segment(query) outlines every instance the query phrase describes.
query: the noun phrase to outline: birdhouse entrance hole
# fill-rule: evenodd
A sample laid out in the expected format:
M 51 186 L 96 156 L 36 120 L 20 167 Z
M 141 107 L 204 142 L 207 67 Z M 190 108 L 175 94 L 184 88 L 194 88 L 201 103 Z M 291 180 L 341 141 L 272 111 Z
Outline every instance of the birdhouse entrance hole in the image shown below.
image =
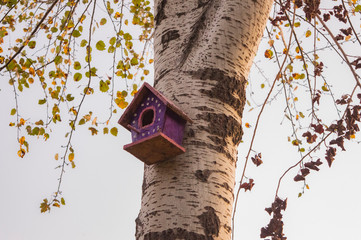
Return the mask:
M 141 128 L 143 128 L 147 126 L 152 124 L 154 121 L 155 113 L 153 108 L 147 108 L 149 109 L 145 109 L 141 115 L 140 120 L 140 124 L 139 124 Z

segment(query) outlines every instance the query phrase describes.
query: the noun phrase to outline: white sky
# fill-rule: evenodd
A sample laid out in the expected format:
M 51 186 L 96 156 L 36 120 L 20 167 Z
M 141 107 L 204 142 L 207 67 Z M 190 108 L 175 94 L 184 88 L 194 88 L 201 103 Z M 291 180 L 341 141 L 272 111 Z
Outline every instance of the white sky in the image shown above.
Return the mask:
M 122 149 L 123 145 L 130 142 L 130 134 L 121 128 L 118 137 L 99 135 L 93 138 L 86 128 L 77 130 L 73 142 L 76 152 L 75 162 L 77 167 L 73 169 L 67 168 L 62 188 L 67 205 L 57 209 L 53 208 L 50 214 L 41 214 L 39 206 L 43 198 L 49 197 L 56 189 L 59 170 L 53 170 L 58 165 L 54 159 L 55 153 L 61 151 L 60 146 L 66 142 L 62 133 L 56 133 L 45 144 L 42 140 L 31 141 L 30 152 L 22 159 L 17 157 L 18 146 L 15 128 L 9 128 L 8 123 L 13 120 L 9 114 L 14 105 L 12 88 L 7 84 L 7 79 L 2 79 L 0 86 L 0 111 L 1 115 L 0 130 L 0 240 L 62 240 L 66 239 L 87 240 L 126 240 L 134 239 L 135 227 L 134 221 L 140 208 L 141 188 L 143 173 L 143 164 Z M 346 239 L 353 240 L 360 240 L 359 229 L 361 225 L 361 192 L 359 184 L 361 180 L 360 145 L 355 142 L 345 144 L 347 152 L 341 153 L 340 148 L 331 169 L 323 163 L 320 172 L 312 172 L 306 179 L 310 187 L 301 198 L 296 197 L 302 189 L 302 183 L 295 183 L 292 179 L 297 174 L 296 170 L 287 175 L 280 192 L 280 197 L 288 197 L 288 207 L 285 213 L 285 233 L 289 240 L 317 240 L 321 239 L 334 240 Z M 262 153 L 264 164 L 256 169 L 251 163 L 247 176 L 254 178 L 256 184 L 251 193 L 241 193 L 238 205 L 236 224 L 236 240 L 244 239 L 248 240 L 259 239 L 260 228 L 266 225 L 270 218 L 263 209 L 272 203 L 278 179 L 284 170 L 298 161 L 299 155 L 287 140 L 290 130 L 289 124 L 285 119 L 282 124 L 284 105 L 282 100 L 266 108 L 254 148 Z M 349 75 L 340 69 L 339 60 L 331 56 L 329 60 L 328 78 L 332 79 L 337 92 L 353 83 Z M 239 147 L 238 177 L 240 176 L 252 129 L 245 129 L 244 142 Z M 246 112 L 244 122 L 254 123 L 254 118 L 258 111 Z M 260 91 L 259 84 L 254 84 L 254 91 Z M 322 149 L 318 156 L 325 155 Z M 119 112 L 115 118 L 121 117 Z M 29 112 L 33 109 L 24 109 Z M 260 49 L 265 49 L 263 44 Z

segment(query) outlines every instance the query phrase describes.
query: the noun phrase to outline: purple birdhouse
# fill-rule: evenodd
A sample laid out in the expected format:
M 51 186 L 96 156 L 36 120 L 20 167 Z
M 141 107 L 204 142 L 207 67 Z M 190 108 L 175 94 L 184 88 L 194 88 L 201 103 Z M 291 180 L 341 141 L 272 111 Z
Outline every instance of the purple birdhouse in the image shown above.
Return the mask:
M 128 144 L 123 147 L 124 149 L 145 163 L 149 165 L 168 159 L 185 152 L 185 150 L 182 146 L 183 136 L 186 122 L 193 122 L 190 118 L 171 102 L 164 97 L 161 93 L 145 82 L 121 117 L 118 123 L 130 131 L 132 136 L 132 143 Z

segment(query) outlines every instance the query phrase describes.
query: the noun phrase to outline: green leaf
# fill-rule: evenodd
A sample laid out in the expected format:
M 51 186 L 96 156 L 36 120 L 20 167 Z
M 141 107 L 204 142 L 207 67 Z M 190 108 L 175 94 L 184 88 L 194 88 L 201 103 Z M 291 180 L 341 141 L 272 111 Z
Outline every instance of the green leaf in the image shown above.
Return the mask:
M 34 41 L 30 41 L 28 44 L 28 45 L 30 49 L 34 49 L 36 45 L 36 42 Z
M 106 126 L 103 130 L 103 134 L 108 134 L 109 132 L 109 130 Z
M 139 63 L 137 58 L 135 57 L 134 56 L 131 60 L 131 65 L 134 66 L 139 64 L 137 63 Z
M 80 62 L 76 61 L 75 63 L 74 61 L 74 69 L 76 70 L 80 70 L 81 68 L 81 66 Z
M 15 60 L 13 60 L 8 64 L 7 68 L 9 68 L 7 69 L 11 71 L 15 68 L 16 64 Z
M 102 18 L 100 21 L 100 25 L 105 25 L 107 21 L 105 18 Z
M 15 115 L 16 111 L 16 109 L 14 108 L 12 109 L 10 114 L 13 115 Z
M 118 132 L 118 129 L 115 127 L 113 127 L 110 131 L 111 134 L 115 136 L 117 136 Z
M 80 73 L 75 73 L 74 76 L 74 81 L 76 81 L 76 82 L 81 80 L 82 78 L 82 74 Z
M 42 99 L 38 101 L 38 104 L 41 105 L 46 103 L 46 99 Z
M 75 29 L 72 33 L 72 36 L 76 38 L 81 36 L 81 35 L 80 31 L 76 30 Z
M 56 65 L 60 64 L 63 60 L 62 56 L 59 55 L 54 58 L 54 62 Z
M 71 94 L 67 94 L 66 96 L 66 100 L 69 101 L 69 102 L 74 100 L 74 97 L 71 96 Z
M 65 201 L 63 197 L 61 199 L 61 204 L 64 205 L 65 205 Z
M 112 37 L 109 41 L 110 44 L 113 45 L 116 43 L 116 38 L 114 37 Z
M 108 83 L 107 85 L 102 79 L 99 83 L 100 83 L 100 86 L 99 87 L 101 92 L 107 92 L 109 89 Z
M 80 44 L 81 47 L 85 47 L 87 44 L 88 43 L 87 40 L 83 39 Z
M 58 28 L 54 27 L 52 27 L 51 29 L 51 33 L 52 32 L 54 33 L 58 31 Z
M 113 46 L 109 46 L 108 51 L 108 53 L 113 53 L 115 51 L 115 47 Z
M 129 33 L 125 33 L 123 36 L 124 39 L 130 41 L 128 40 L 132 40 L 132 37 Z
M 81 125 L 85 124 L 85 122 L 86 122 L 84 118 L 82 118 L 79 122 L 78 124 Z
M 361 5 L 357 5 L 355 8 L 355 12 L 361 12 Z
M 106 50 L 105 49 L 105 43 L 101 40 L 97 42 L 96 45 L 96 49 L 100 51 Z

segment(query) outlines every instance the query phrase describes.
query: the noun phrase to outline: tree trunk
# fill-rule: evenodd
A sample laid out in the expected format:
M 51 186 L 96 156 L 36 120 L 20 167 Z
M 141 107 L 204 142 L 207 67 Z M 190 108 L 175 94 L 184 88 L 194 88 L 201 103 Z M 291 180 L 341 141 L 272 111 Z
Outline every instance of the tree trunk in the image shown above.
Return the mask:
M 184 142 L 186 153 L 164 162 L 145 167 L 141 210 L 136 221 L 136 240 L 229 240 L 231 236 L 231 223 L 232 207 L 234 199 L 235 171 L 237 156 L 237 148 L 242 136 L 241 118 L 245 102 L 245 91 L 248 74 L 261 39 L 273 0 L 155 0 L 155 87 L 175 103 L 195 122 L 191 125 L 187 125 Z

